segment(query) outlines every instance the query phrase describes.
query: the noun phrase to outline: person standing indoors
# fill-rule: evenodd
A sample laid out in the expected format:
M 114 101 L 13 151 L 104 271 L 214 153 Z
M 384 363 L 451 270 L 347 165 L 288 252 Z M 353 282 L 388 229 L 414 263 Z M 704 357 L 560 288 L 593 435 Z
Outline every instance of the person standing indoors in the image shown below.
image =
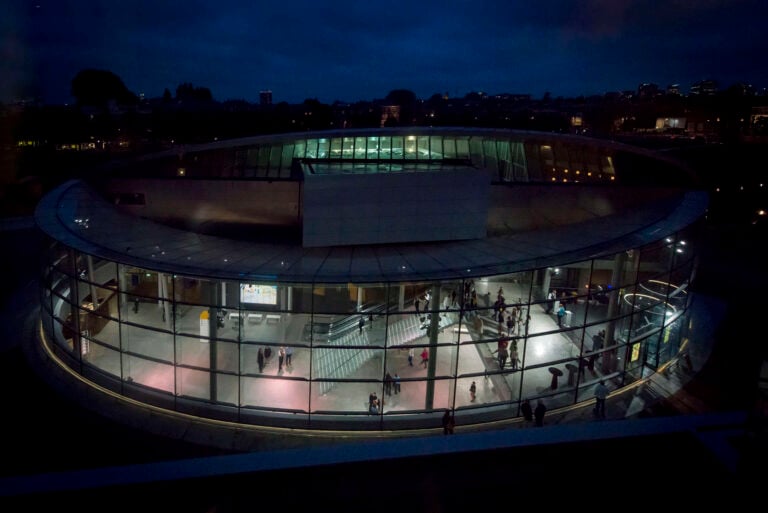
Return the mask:
M 548 293 L 547 300 L 547 308 L 546 313 L 548 314 L 552 313 L 553 310 L 555 305 L 555 301 L 557 297 L 557 292 L 556 290 L 552 290 Z
M 279 365 L 278 372 L 282 372 L 282 369 L 285 357 L 285 350 L 283 346 L 280 346 L 278 352 L 278 357 Z
M 285 363 L 286 367 L 291 367 L 292 365 L 292 359 L 293 349 L 290 345 L 285 348 Z
M 511 337 L 515 330 L 515 327 L 516 319 L 514 314 L 510 314 L 507 318 L 506 322 L 507 328 L 507 335 Z
M 395 372 L 393 379 L 393 384 L 394 394 L 399 394 L 401 389 L 401 383 L 399 375 Z
M 265 361 L 264 360 L 264 352 L 262 347 L 259 347 L 257 355 L 257 360 L 259 369 L 259 373 L 262 373 L 263 371 Z
M 425 369 L 427 365 L 429 357 L 429 353 L 427 349 L 428 348 L 424 348 L 420 355 L 422 359 L 421 363 Z
M 413 366 L 414 350 L 413 348 L 410 348 L 408 352 L 408 362 L 409 366 Z
M 557 311 L 557 316 L 558 328 L 562 328 L 563 319 L 564 319 L 566 312 L 564 304 L 561 302 Z
M 604 380 L 601 379 L 595 388 L 594 392 L 594 396 L 596 401 L 594 411 L 595 416 L 599 418 L 605 418 L 605 402 L 608 394 L 608 390 L 605 385 Z
M 476 385 L 475 381 L 473 381 L 470 386 L 469 390 L 470 394 L 471 402 L 474 402 L 476 399 Z

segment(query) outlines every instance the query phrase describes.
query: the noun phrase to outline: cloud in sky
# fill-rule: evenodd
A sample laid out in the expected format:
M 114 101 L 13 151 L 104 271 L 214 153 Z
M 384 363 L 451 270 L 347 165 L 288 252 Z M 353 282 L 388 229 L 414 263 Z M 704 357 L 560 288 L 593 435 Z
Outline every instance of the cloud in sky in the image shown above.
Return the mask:
M 0 25 L 0 75 L 7 78 L 0 85 L 0 102 L 35 93 L 52 103 L 68 103 L 71 79 L 83 68 L 108 69 L 122 78 L 129 90 L 155 97 L 183 82 L 210 88 L 216 99 L 257 100 L 259 90 L 272 89 L 275 101 L 301 102 L 308 97 L 326 102 L 381 98 L 394 88 L 412 89 L 422 99 L 441 92 L 460 97 L 470 91 L 525 93 L 570 96 L 636 88 L 640 82 L 678 83 L 685 88 L 699 79 L 714 78 L 725 86 L 744 80 L 760 87 L 768 87 L 768 71 L 763 64 L 768 50 L 768 39 L 763 35 L 768 19 L 768 3 L 763 0 L 541 0 L 537 2 L 430 0 L 415 3 L 395 0 L 382 4 L 354 1 L 325 2 L 293 0 L 279 2 L 183 1 L 43 0 L 33 1 L 11 0 Z

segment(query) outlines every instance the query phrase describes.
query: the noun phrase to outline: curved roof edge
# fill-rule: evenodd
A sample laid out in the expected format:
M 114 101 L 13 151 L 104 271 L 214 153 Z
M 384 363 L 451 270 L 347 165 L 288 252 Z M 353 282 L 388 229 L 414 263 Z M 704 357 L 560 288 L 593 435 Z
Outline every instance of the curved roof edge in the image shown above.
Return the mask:
M 249 242 L 184 231 L 121 213 L 83 181 L 69 181 L 46 195 L 36 208 L 35 220 L 39 228 L 49 236 L 75 249 L 97 257 L 137 267 L 165 272 L 237 281 L 249 281 L 335 283 L 374 283 L 378 282 L 443 280 L 504 274 L 591 259 L 638 247 L 665 237 L 690 225 L 703 216 L 708 206 L 708 193 L 701 191 L 689 191 L 644 206 L 624 215 L 604 217 L 570 225 L 473 240 L 451 242 L 308 248 L 292 245 Z

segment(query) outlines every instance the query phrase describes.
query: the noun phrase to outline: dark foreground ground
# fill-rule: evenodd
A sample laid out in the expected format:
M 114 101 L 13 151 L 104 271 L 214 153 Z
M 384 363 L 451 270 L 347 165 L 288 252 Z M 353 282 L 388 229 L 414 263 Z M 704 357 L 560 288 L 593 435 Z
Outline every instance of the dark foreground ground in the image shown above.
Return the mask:
M 728 497 L 729 506 L 741 509 L 762 491 L 759 484 L 767 474 L 765 392 L 760 389 L 760 367 L 766 356 L 761 292 L 767 290 L 764 260 L 755 247 L 767 235 L 761 226 L 718 224 L 708 228 L 709 242 L 703 256 L 694 292 L 723 300 L 726 314 L 716 329 L 712 356 L 682 391 L 710 411 L 745 411 L 749 422 L 727 441 L 739 456 L 734 466 L 727 465 L 692 432 L 653 433 L 569 443 L 557 429 L 565 426 L 552 427 L 552 442 L 523 446 L 476 450 L 478 433 L 459 433 L 451 437 L 433 436 L 423 442 L 424 454 L 401 456 L 394 440 L 385 444 L 338 446 L 334 457 L 279 467 L 283 461 L 302 461 L 295 453 L 271 454 L 264 464 L 243 460 L 243 455 L 162 437 L 120 425 L 54 391 L 29 363 L 25 348 L 33 336 L 36 295 L 36 266 L 41 240 L 33 230 L 11 230 L 0 233 L 5 284 L 0 295 L 0 388 L 3 392 L 1 434 L 5 450 L 0 458 L 0 512 L 49 505 L 75 505 L 78 511 L 152 510 L 238 512 L 274 507 L 347 510 L 473 511 L 494 507 L 618 507 L 614 500 L 651 507 L 660 502 L 700 506 L 717 497 Z M 680 408 L 682 400 L 672 398 L 658 401 L 639 417 L 678 418 L 691 412 Z M 82 484 L 93 472 L 126 477 L 125 484 L 90 486 Z M 205 477 L 186 477 L 188 469 L 213 469 Z M 155 471 L 159 478 L 132 482 L 129 477 L 138 473 L 151 476 Z M 363 454 L 344 463 L 337 454 Z

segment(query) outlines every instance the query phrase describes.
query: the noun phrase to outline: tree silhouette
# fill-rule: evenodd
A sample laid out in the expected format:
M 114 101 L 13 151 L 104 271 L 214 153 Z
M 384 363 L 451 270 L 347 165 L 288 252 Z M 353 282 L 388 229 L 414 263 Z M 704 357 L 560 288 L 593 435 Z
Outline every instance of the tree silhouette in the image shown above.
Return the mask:
M 213 101 L 213 97 L 209 88 L 203 87 L 195 87 L 190 83 L 181 83 L 176 90 L 176 99 L 183 101 L 209 102 Z
M 105 107 L 112 101 L 122 105 L 131 105 L 137 103 L 137 96 L 128 90 L 120 78 L 110 71 L 95 69 L 87 69 L 79 71 L 71 83 L 71 93 L 79 105 L 84 105 L 100 107 Z

